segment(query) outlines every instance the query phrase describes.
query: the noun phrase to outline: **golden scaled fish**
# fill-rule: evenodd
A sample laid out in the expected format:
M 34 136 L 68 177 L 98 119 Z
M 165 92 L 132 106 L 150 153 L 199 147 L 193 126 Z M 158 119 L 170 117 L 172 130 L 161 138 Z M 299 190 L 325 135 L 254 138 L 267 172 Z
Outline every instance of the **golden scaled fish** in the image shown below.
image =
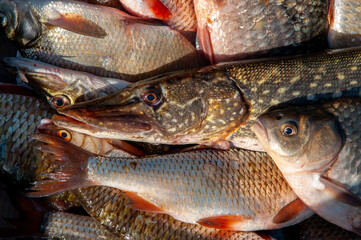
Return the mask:
M 332 0 L 329 14 L 329 20 L 330 22 L 328 36 L 328 43 L 331 48 L 343 48 L 359 46 L 361 45 L 361 2 L 357 0 Z
M 235 240 L 250 239 L 254 240 L 263 239 L 272 239 L 264 233 L 246 232 L 235 232 L 224 230 L 220 230 L 192 224 L 180 222 L 168 215 L 164 214 L 148 213 L 131 209 L 127 205 L 129 202 L 119 189 L 109 187 L 97 186 L 92 187 L 76 189 L 72 191 L 89 214 L 100 223 L 116 235 L 123 238 L 132 239 L 206 239 L 222 240 L 225 239 Z M 39 127 L 39 131 L 61 137 L 65 140 L 93 153 L 109 156 L 121 156 L 121 152 L 112 145 L 106 144 L 102 140 L 65 129 L 61 129 L 52 124 L 44 124 Z M 123 152 L 123 157 L 132 157 L 132 155 L 127 155 Z
M 195 72 L 172 75 L 150 80 L 146 80 L 132 84 L 123 90 L 110 96 L 72 106 L 61 110 L 62 115 L 54 115 L 52 119 L 56 125 L 95 136 L 134 141 L 141 141 L 157 144 L 201 144 L 224 148 L 232 146 L 254 150 L 263 150 L 252 130 L 252 125 L 257 117 L 274 105 L 292 101 L 300 103 L 326 98 L 336 98 L 342 96 L 359 96 L 361 83 L 358 81 L 360 77 L 361 49 L 351 49 L 298 56 L 245 61 L 220 65 Z
M 309 217 L 312 213 L 298 197 L 291 190 L 276 167 L 266 153 L 238 150 L 203 150 L 164 155 L 139 158 L 125 158 L 103 157 L 91 153 L 51 135 L 40 134 L 33 137 L 47 144 L 37 146 L 43 153 L 49 155 L 54 164 L 58 164 L 58 168 L 51 172 L 42 175 L 50 180 L 37 181 L 32 189 L 41 191 L 28 193 L 32 196 L 44 196 L 66 190 L 83 187 L 101 185 L 121 189 L 130 200 L 129 208 L 158 213 L 168 214 L 178 220 L 189 223 L 226 230 L 247 231 L 270 229 L 278 228 L 295 224 Z
M 268 54 L 274 54 L 298 52 L 305 52 L 304 48 L 325 49 L 327 44 L 326 38 L 328 26 L 327 21 L 328 1 L 324 0 L 305 0 L 301 1 L 285 0 L 272 1 L 256 0 L 195 0 L 194 2 L 198 25 L 197 38 L 200 46 L 212 63 L 231 61 L 252 56 L 256 56 Z
M 134 81 L 167 72 L 200 67 L 202 62 L 194 46 L 178 32 L 168 27 L 131 16 L 114 8 L 100 6 L 78 1 L 65 0 L 61 1 L 43 0 L 0 0 L 0 7 L 3 28 L 8 38 L 18 43 L 21 54 L 25 57 L 67 68 L 91 73 L 100 76 L 118 78 L 125 80 Z
M 271 111 L 259 117 L 254 125 L 254 129 L 260 142 L 276 163 L 292 188 L 301 199 L 320 216 L 332 223 L 357 234 L 361 235 L 361 183 L 360 179 L 361 163 L 359 146 L 361 134 L 359 124 L 361 117 L 361 98 L 342 98 L 337 100 L 329 101 L 321 105 L 295 107 Z
M 196 32 L 197 28 L 197 21 L 195 12 L 194 7 L 193 0 L 128 0 L 119 0 L 128 11 L 129 12 L 135 15 L 146 18 L 152 18 L 162 20 L 173 28 L 179 31 Z

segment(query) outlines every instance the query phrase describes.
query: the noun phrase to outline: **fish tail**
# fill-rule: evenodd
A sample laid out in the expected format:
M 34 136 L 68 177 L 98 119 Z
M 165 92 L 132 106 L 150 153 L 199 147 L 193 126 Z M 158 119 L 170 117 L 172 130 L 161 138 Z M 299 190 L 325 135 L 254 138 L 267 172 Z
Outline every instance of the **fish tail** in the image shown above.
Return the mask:
M 43 173 L 41 175 L 44 179 L 33 183 L 33 187 L 29 189 L 34 191 L 32 192 L 28 192 L 27 195 L 33 197 L 38 197 L 47 196 L 52 194 L 83 187 L 92 186 L 96 185 L 94 181 L 88 177 L 87 172 L 88 168 L 87 167 L 88 159 L 92 154 L 72 144 L 65 141 L 58 137 L 46 134 L 34 134 L 33 138 L 43 143 L 35 147 L 43 153 L 41 157 L 49 159 L 50 165 L 54 166 L 53 172 Z

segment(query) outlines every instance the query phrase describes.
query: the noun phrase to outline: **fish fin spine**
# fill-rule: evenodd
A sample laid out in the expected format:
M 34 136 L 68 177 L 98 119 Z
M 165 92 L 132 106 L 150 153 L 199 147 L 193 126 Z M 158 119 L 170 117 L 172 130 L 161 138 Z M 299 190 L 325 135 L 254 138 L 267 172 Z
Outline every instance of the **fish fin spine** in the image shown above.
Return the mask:
M 302 199 L 298 198 L 296 199 L 285 206 L 281 209 L 273 219 L 273 222 L 277 224 L 281 224 L 289 221 L 297 217 L 300 213 L 304 211 L 307 207 L 301 200 Z
M 240 226 L 243 222 L 248 220 L 252 218 L 245 216 L 214 216 L 216 217 L 211 217 L 203 218 L 197 221 L 198 224 L 207 227 L 219 229 L 228 230 L 239 231 L 241 230 Z
M 28 192 L 27 195 L 33 197 L 38 197 L 47 196 L 52 194 L 83 187 L 85 187 L 97 185 L 95 180 L 89 178 L 87 170 L 88 170 L 87 163 L 92 154 L 72 144 L 65 141 L 58 137 L 46 134 L 34 134 L 33 138 L 43 143 L 35 147 L 43 153 L 43 158 L 49 158 L 50 164 L 55 166 L 53 172 L 43 173 L 41 174 L 44 180 L 36 181 L 30 190 L 34 190 L 34 192 Z

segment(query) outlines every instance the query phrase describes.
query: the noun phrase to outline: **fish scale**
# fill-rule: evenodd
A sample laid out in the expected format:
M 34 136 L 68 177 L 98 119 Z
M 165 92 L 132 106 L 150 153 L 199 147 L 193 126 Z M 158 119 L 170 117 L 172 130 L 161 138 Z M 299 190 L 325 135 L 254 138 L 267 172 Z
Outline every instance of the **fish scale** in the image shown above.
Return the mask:
M 41 37 L 31 40 L 35 43 L 30 46 L 20 46 L 19 50 L 23 56 L 29 58 L 75 70 L 88 72 L 100 76 L 118 78 L 131 81 L 135 81 L 167 72 L 200 67 L 203 63 L 194 46 L 178 32 L 166 26 L 134 17 L 113 8 L 94 5 L 78 1 L 26 0 L 28 1 L 16 1 L 17 4 L 26 9 L 31 9 L 31 13 L 41 25 Z M 24 12 L 16 13 L 17 9 L 9 9 L 8 3 L 14 0 L 3 0 L 0 9 L 14 18 L 16 14 L 23 17 Z M 23 38 L 21 30 L 15 34 L 15 40 Z M 29 16 L 14 20 L 26 21 Z M 10 28 L 16 26 L 6 26 Z

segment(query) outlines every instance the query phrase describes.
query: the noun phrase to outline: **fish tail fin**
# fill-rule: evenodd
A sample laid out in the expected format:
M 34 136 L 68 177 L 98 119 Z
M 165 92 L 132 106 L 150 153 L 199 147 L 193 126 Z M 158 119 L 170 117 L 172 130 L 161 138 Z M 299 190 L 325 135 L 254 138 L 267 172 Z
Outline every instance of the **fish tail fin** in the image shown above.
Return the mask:
M 89 178 L 87 174 L 87 165 L 89 157 L 93 155 L 92 154 L 76 146 L 65 141 L 58 137 L 46 134 L 34 134 L 33 138 L 43 143 L 35 147 L 42 152 L 43 158 L 48 158 L 53 170 L 52 172 L 44 173 L 41 174 L 44 179 L 33 183 L 35 185 L 29 190 L 35 190 L 34 192 L 30 192 L 26 195 L 33 197 L 38 197 L 47 196 L 52 194 L 83 187 L 92 186 L 96 185 L 95 181 Z

